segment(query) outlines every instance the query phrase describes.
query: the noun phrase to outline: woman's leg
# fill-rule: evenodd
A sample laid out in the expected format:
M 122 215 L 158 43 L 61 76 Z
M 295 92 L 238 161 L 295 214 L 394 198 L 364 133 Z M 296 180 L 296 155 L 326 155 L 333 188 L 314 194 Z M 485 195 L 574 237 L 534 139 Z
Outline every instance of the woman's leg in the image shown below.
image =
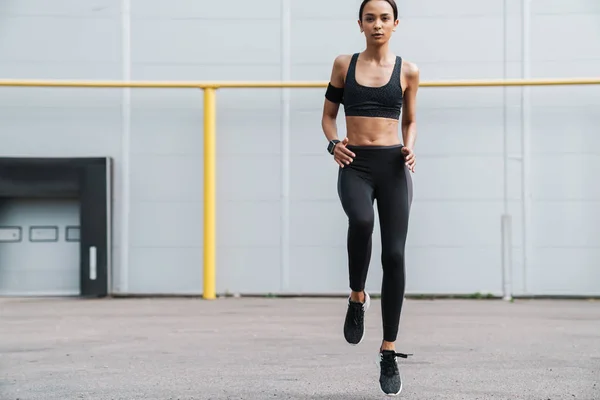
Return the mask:
M 340 170 L 338 177 L 338 192 L 342 207 L 348 218 L 347 245 L 350 290 L 361 293 L 364 289 L 370 261 L 372 248 L 372 236 L 374 224 L 374 213 L 373 204 L 374 200 L 373 187 L 365 173 L 361 172 L 350 167 L 346 167 Z
M 396 341 L 405 292 L 405 245 L 407 236 L 410 208 L 412 201 L 412 181 L 407 167 L 403 164 L 397 169 L 380 177 L 384 178 L 377 184 L 377 202 L 381 232 L 382 250 L 381 258 L 383 270 L 383 276 L 381 294 L 382 322 L 383 326 L 383 349 L 394 349 L 393 343 Z
M 381 301 L 383 332 L 383 340 L 380 350 L 380 385 L 383 392 L 387 394 L 398 394 L 402 389 L 402 381 L 396 359 L 397 356 L 405 357 L 409 356 L 395 352 L 395 342 L 397 337 L 405 290 L 405 246 L 408 228 L 410 206 L 412 202 L 412 184 L 410 173 L 405 165 L 402 157 L 382 164 L 383 168 L 379 171 L 376 189 L 382 244 L 382 260 L 383 274 L 381 294 Z
M 338 177 L 338 193 L 343 208 L 348 218 L 347 245 L 349 281 L 349 285 L 352 292 L 348 304 L 348 308 L 344 325 L 344 335 L 349 344 L 357 344 L 361 342 L 364 335 L 364 314 L 369 305 L 369 298 L 364 292 L 371 255 L 372 245 L 372 237 L 374 222 L 374 213 L 373 204 L 374 198 L 373 187 L 368 173 L 360 167 L 360 160 L 355 167 L 349 166 L 340 169 Z

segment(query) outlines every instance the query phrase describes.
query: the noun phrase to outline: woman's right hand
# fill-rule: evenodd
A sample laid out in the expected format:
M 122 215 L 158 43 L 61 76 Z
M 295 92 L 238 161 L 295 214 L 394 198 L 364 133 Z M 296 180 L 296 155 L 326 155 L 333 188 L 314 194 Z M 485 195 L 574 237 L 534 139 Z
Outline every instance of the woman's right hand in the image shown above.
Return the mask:
M 347 149 L 346 145 L 348 142 L 348 138 L 346 137 L 334 147 L 334 159 L 338 165 L 342 168 L 344 168 L 344 165 L 348 165 L 352 162 L 355 155 L 354 153 Z

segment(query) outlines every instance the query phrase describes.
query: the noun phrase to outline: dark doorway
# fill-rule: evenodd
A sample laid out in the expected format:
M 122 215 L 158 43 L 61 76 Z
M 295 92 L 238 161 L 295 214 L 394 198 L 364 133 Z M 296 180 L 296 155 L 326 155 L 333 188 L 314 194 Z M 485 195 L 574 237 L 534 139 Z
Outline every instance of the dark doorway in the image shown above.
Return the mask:
M 26 158 L 6 157 L 0 159 L 0 208 L 3 201 L 9 199 L 77 199 L 79 204 L 79 229 L 70 229 L 64 234 L 79 241 L 79 254 L 80 274 L 79 295 L 85 297 L 103 297 L 109 294 L 111 255 L 112 198 L 112 163 L 110 158 Z M 42 229 L 38 232 L 50 232 L 53 236 L 55 231 L 50 229 Z

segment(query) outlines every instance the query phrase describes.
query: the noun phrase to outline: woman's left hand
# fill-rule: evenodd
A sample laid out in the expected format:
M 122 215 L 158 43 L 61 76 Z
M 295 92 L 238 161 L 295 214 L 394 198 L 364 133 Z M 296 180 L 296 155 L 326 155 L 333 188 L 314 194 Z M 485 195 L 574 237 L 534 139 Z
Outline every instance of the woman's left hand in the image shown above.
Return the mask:
M 407 147 L 403 147 L 401 151 L 404 156 L 405 160 L 405 163 L 411 172 L 415 173 L 416 157 L 414 153 L 413 150 Z

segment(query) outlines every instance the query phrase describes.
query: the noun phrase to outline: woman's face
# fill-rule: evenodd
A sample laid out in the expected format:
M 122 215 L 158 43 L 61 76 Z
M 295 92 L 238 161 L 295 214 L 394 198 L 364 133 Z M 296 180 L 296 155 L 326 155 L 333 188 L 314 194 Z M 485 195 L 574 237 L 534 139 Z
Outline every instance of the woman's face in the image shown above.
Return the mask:
M 370 0 L 365 6 L 363 12 L 362 19 L 359 23 L 361 30 L 365 34 L 367 41 L 375 44 L 379 43 L 381 44 L 387 42 L 390 38 L 393 32 L 398 25 L 398 21 L 394 19 L 394 12 L 392 7 L 387 1 L 381 0 Z

